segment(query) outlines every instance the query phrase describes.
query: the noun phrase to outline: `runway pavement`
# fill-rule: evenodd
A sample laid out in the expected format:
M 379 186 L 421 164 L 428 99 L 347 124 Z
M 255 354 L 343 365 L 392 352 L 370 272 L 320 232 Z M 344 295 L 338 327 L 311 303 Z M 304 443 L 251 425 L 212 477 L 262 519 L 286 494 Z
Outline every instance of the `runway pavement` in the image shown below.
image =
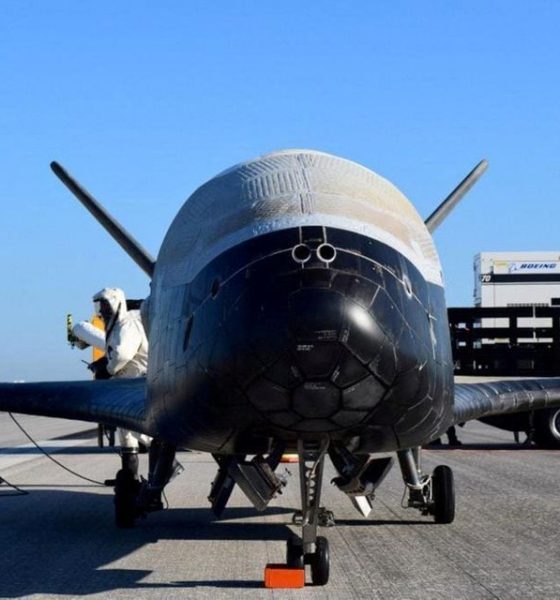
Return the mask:
M 132 530 L 116 530 L 112 521 L 112 489 L 81 481 L 25 445 L 29 442 L 4 415 L 0 418 L 0 476 L 30 493 L 8 496 L 11 491 L 4 483 L 0 488 L 0 597 L 5 598 L 240 598 L 306 599 L 310 598 L 457 599 L 499 599 L 560 598 L 559 543 L 557 528 L 559 511 L 558 452 L 514 446 L 511 435 L 474 422 L 458 433 L 466 444 L 460 449 L 437 449 L 425 451 L 425 471 L 441 463 L 454 468 L 458 493 L 457 518 L 453 525 L 436 525 L 415 511 L 400 508 L 403 486 L 396 467 L 378 492 L 374 513 L 368 521 L 360 518 L 346 497 L 328 483 L 334 472 L 328 467 L 324 489 L 324 504 L 335 512 L 337 526 L 324 530 L 331 547 L 331 580 L 325 588 L 308 587 L 302 590 L 265 590 L 261 581 L 265 562 L 282 562 L 293 510 L 299 503 L 297 469 L 292 466 L 289 486 L 265 514 L 256 513 L 237 490 L 222 521 L 213 520 L 206 499 L 216 468 L 211 458 L 202 454 L 180 453 L 186 471 L 168 486 L 169 510 L 152 515 Z M 111 449 L 97 449 L 92 425 L 25 417 L 28 432 L 54 449 L 56 458 L 87 477 L 100 481 L 114 475 L 119 461 Z

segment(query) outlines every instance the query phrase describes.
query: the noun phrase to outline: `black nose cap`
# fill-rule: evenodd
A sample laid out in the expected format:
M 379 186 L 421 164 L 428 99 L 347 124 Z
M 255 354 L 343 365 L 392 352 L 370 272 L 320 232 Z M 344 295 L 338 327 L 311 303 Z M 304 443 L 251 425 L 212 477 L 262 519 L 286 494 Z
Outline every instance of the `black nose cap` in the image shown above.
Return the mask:
M 291 333 L 298 342 L 305 343 L 332 341 L 339 339 L 344 328 L 346 311 L 345 304 L 345 298 L 341 295 L 328 289 L 312 289 L 303 289 L 291 295 L 289 299 L 287 317 Z
M 283 344 L 282 358 L 266 369 L 247 392 L 251 402 L 276 426 L 309 433 L 330 432 L 360 425 L 386 393 L 386 386 L 369 367 L 369 363 L 376 358 L 387 340 L 375 319 L 367 310 L 342 294 L 330 289 L 304 288 L 290 295 L 283 316 L 286 336 L 269 336 L 268 345 Z

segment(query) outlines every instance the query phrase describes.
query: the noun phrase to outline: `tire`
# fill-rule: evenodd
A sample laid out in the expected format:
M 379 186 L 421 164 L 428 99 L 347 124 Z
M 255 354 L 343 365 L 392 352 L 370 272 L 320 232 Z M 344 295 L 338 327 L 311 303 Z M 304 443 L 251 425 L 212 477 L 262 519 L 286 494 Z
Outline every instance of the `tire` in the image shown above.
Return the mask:
M 140 485 L 140 482 L 136 480 L 130 471 L 122 469 L 117 472 L 116 476 L 114 501 L 115 509 L 115 523 L 118 528 L 131 528 L 134 526 L 136 514 L 136 508 L 135 504 Z
M 560 448 L 560 408 L 553 408 L 535 411 L 534 416 L 534 440 L 539 447 L 548 448 Z
M 325 537 L 319 536 L 316 541 L 316 548 L 315 552 L 311 557 L 311 573 L 312 583 L 316 586 L 322 586 L 326 585 L 329 579 L 330 569 L 330 558 L 329 545 L 328 541 Z
M 433 509 L 434 522 L 442 524 L 447 524 L 452 523 L 455 517 L 455 497 L 453 471 L 447 466 L 440 465 L 436 467 L 432 475 Z
M 296 536 L 291 536 L 287 541 L 287 559 L 286 561 L 289 568 L 304 568 L 303 549 L 302 544 Z

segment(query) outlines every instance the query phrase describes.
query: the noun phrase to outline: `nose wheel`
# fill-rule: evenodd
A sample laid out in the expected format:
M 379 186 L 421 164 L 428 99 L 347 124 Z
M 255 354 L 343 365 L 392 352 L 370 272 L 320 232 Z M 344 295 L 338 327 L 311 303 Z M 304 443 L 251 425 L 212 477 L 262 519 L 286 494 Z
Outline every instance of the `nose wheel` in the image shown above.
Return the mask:
M 329 545 L 328 540 L 324 537 L 320 536 L 317 537 L 315 551 L 310 557 L 312 583 L 317 586 L 325 586 L 329 579 L 330 569 L 330 560 Z
M 319 586 L 326 585 L 329 579 L 330 569 L 330 558 L 329 543 L 326 537 L 320 536 L 316 537 L 315 548 L 313 552 L 304 554 L 303 549 L 302 540 L 295 535 L 287 540 L 286 562 L 288 567 L 292 569 L 304 569 L 306 564 L 310 566 L 312 585 Z

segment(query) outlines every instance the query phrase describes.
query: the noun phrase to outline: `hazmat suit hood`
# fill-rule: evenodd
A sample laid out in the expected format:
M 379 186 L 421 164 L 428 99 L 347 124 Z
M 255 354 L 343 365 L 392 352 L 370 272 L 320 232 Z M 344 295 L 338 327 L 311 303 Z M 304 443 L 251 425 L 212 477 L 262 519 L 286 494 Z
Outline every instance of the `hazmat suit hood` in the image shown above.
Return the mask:
M 98 302 L 105 301 L 110 306 L 111 312 L 111 316 L 108 323 L 105 324 L 107 332 L 110 332 L 116 321 L 124 318 L 127 313 L 126 298 L 122 289 L 118 288 L 104 288 L 93 296 L 93 301 Z

